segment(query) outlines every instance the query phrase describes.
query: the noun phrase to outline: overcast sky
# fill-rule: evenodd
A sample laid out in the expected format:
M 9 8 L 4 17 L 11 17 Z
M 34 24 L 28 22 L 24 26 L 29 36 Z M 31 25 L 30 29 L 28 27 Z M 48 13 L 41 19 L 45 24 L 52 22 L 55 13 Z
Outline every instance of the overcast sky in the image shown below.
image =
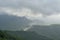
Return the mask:
M 60 0 L 0 0 L 0 12 L 5 12 L 6 13 L 10 15 L 13 15 L 21 17 L 22 16 L 23 17 L 24 16 L 31 20 L 34 20 L 34 23 L 39 23 L 37 22 L 41 23 L 39 22 L 43 23 L 48 24 L 55 24 L 56 22 L 56 24 L 60 23 Z M 1 14 L 3 13 L 0 13 Z M 44 22 L 41 22 L 42 21 Z

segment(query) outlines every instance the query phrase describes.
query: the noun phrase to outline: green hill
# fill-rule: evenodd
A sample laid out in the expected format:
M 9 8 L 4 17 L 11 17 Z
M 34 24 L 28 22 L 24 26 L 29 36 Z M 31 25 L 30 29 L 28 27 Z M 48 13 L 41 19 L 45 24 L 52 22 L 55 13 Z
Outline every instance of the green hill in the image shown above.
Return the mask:
M 52 39 L 45 36 L 39 35 L 38 34 L 34 32 L 29 32 L 31 31 L 27 32 L 29 31 L 0 31 L 0 40 L 52 40 Z
M 8 35 L 6 31 L 0 31 L 0 40 L 22 40 L 19 36 L 19 39 L 17 36 L 13 36 L 9 34 Z

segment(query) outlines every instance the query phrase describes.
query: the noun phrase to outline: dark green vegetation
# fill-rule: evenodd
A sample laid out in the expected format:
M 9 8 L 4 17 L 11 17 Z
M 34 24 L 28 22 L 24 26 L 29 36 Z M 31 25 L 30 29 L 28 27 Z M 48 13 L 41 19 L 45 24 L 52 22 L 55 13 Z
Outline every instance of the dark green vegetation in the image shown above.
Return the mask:
M 9 34 L 8 35 L 6 31 L 0 31 L 0 40 L 21 40 L 23 39 L 19 37 L 19 39 L 17 36 L 13 36 Z
M 39 35 L 34 32 L 21 31 L 0 31 L 0 40 L 53 40 L 49 38 L 41 35 Z

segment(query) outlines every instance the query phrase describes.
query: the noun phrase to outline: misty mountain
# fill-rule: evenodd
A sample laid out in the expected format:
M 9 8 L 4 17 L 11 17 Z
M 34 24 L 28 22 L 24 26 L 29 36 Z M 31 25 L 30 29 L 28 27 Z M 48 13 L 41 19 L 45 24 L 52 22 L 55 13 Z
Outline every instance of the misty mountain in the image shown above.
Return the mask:
M 53 24 L 51 25 L 33 25 L 31 29 L 28 30 L 30 31 L 34 31 L 41 35 L 48 36 L 46 37 L 53 38 L 55 40 L 60 40 L 60 24 Z
M 25 17 L 21 17 L 10 15 L 9 15 L 3 14 L 5 15 L 0 15 L 0 29 L 7 30 L 18 30 L 16 29 L 21 30 L 19 29 L 25 27 L 32 21 L 28 19 Z

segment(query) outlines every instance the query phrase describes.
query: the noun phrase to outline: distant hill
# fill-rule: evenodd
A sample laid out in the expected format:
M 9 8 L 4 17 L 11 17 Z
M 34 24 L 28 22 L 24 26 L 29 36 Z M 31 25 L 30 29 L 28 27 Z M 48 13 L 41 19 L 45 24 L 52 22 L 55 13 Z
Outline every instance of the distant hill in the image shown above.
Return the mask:
M 31 29 L 27 30 L 30 31 L 34 31 L 40 35 L 42 35 L 46 36 L 55 40 L 60 40 L 60 24 L 54 24 L 50 25 L 33 25 Z
M 51 40 L 53 39 L 40 35 L 38 35 L 38 34 L 34 32 L 22 31 L 0 31 L 0 40 L 1 38 L 5 40 L 5 39 L 9 40 L 7 39 L 12 40 L 10 39 L 14 40 Z M 2 33 L 2 37 L 1 35 Z M 21 39 L 19 39 L 19 38 L 20 38 Z

